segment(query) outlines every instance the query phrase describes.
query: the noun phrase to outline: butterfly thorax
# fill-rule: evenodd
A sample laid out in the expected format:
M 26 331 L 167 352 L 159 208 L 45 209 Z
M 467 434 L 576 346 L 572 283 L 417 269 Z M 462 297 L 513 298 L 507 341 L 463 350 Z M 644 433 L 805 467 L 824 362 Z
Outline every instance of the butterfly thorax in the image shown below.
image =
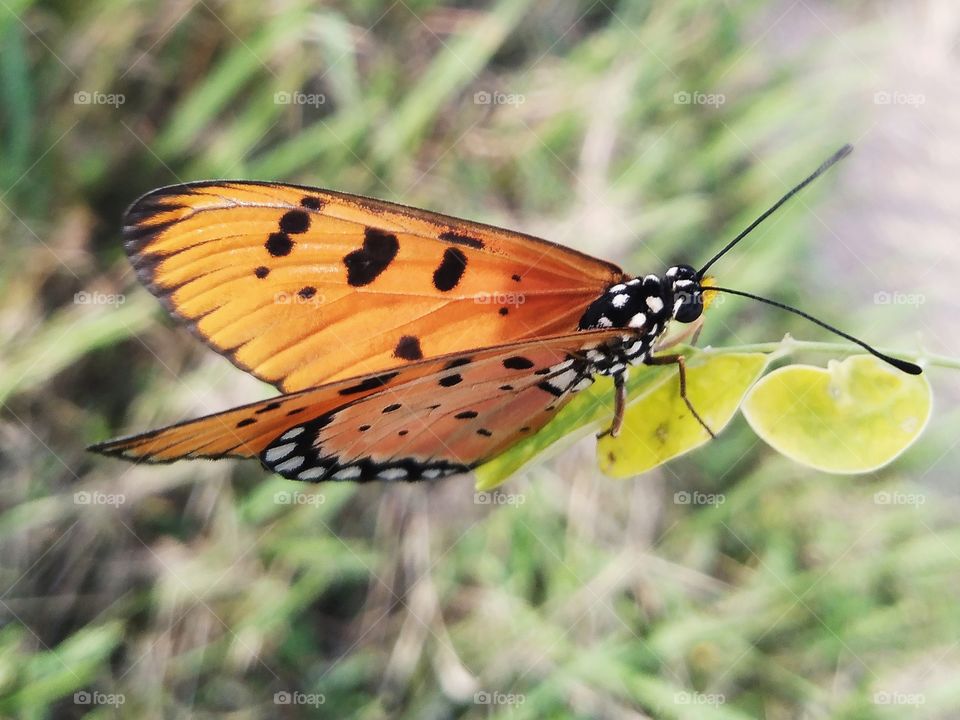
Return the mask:
M 589 352 L 587 356 L 595 373 L 606 375 L 616 375 L 622 373 L 628 365 L 639 363 L 648 358 L 656 341 L 664 332 L 671 318 L 686 323 L 696 319 L 702 311 L 702 291 L 694 268 L 682 265 L 670 268 L 662 278 L 653 274 L 635 278 L 611 286 L 587 308 L 579 322 L 579 330 L 617 328 L 623 328 L 631 331 L 619 339 Z

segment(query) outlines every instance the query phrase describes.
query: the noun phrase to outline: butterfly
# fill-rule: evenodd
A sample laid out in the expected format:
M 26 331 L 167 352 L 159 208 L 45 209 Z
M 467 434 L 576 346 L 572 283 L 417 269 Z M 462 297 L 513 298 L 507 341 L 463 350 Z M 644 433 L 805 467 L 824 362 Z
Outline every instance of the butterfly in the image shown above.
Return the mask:
M 304 186 L 268 182 L 204 181 L 159 188 L 136 200 L 124 215 L 124 247 L 142 283 L 204 342 L 239 367 L 278 388 L 282 395 L 156 430 L 92 445 L 92 451 L 133 461 L 164 462 L 191 458 L 256 458 L 269 470 L 295 480 L 430 480 L 468 471 L 544 427 L 564 404 L 601 374 L 613 378 L 617 403 L 609 432 L 618 433 L 626 401 L 625 382 L 631 365 L 678 363 L 681 395 L 686 399 L 682 356 L 653 354 L 670 323 L 693 324 L 702 317 L 706 292 L 714 290 L 747 296 L 807 315 L 757 296 L 716 286 L 704 273 L 711 265 L 787 199 L 851 150 L 845 146 L 699 269 L 677 264 L 660 275 L 630 276 L 615 265 L 529 235 L 370 198 Z M 920 371 L 912 364 L 882 355 L 860 341 L 840 333 L 907 372 Z

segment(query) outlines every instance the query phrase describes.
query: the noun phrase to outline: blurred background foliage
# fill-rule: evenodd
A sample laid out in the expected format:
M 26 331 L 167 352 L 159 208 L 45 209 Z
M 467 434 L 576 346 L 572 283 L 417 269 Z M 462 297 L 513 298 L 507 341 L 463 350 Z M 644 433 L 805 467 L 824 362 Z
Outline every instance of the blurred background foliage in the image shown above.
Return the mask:
M 793 302 L 883 346 L 958 354 L 951 275 L 957 273 L 957 41 L 960 11 L 950 0 L 759 2 L 502 0 L 475 4 L 414 0 L 313 3 L 279 0 L 264 3 L 5 0 L 0 7 L 0 477 L 0 715 L 12 717 L 789 718 L 956 717 L 960 663 L 960 529 L 956 522 L 956 384 L 944 371 L 931 376 L 941 404 L 926 436 L 888 470 L 861 478 L 808 472 L 763 448 L 740 419 L 717 441 L 670 465 L 626 482 L 599 476 L 590 439 L 508 483 L 498 496 L 477 498 L 467 477 L 431 486 L 300 486 L 267 476 L 253 463 L 227 462 L 138 467 L 87 455 L 85 443 L 266 397 L 270 391 L 175 327 L 134 279 L 119 242 L 119 219 L 126 204 L 154 186 L 210 177 L 281 179 L 373 195 L 532 232 L 648 273 L 676 261 L 698 263 L 845 140 L 859 145 L 851 161 L 771 221 L 715 270 L 726 283 Z M 817 329 L 767 309 L 729 300 L 712 311 L 701 342 L 719 344 L 821 336 Z M 919 303 L 888 301 L 896 292 L 921 294 Z

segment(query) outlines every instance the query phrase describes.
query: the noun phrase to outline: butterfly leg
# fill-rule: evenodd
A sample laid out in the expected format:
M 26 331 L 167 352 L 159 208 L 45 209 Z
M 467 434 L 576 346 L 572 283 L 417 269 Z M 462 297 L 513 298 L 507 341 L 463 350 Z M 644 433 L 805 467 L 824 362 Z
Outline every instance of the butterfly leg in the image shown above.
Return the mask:
M 597 435 L 598 439 L 608 435 L 612 437 L 617 437 L 622 427 L 625 412 L 627 396 L 625 374 L 621 372 L 613 375 L 613 379 L 615 388 L 615 406 L 613 419 L 609 428 Z
M 702 418 L 693 406 L 687 395 L 685 357 L 679 354 L 674 355 L 652 356 L 645 358 L 644 363 L 651 366 L 660 365 L 676 364 L 678 367 L 678 371 L 680 387 L 680 395 L 683 400 L 692 414 L 701 426 L 707 431 L 711 438 L 716 438 L 715 434 Z

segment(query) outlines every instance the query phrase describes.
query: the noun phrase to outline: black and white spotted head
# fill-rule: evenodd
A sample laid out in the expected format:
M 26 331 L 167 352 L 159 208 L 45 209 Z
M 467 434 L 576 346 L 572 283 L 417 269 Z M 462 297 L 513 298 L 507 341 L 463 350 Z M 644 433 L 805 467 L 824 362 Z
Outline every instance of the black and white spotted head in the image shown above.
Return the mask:
M 669 287 L 670 304 L 672 318 L 682 323 L 691 323 L 700 318 L 704 309 L 703 289 L 698 271 L 688 265 L 678 265 L 669 268 L 665 274 L 665 284 Z

